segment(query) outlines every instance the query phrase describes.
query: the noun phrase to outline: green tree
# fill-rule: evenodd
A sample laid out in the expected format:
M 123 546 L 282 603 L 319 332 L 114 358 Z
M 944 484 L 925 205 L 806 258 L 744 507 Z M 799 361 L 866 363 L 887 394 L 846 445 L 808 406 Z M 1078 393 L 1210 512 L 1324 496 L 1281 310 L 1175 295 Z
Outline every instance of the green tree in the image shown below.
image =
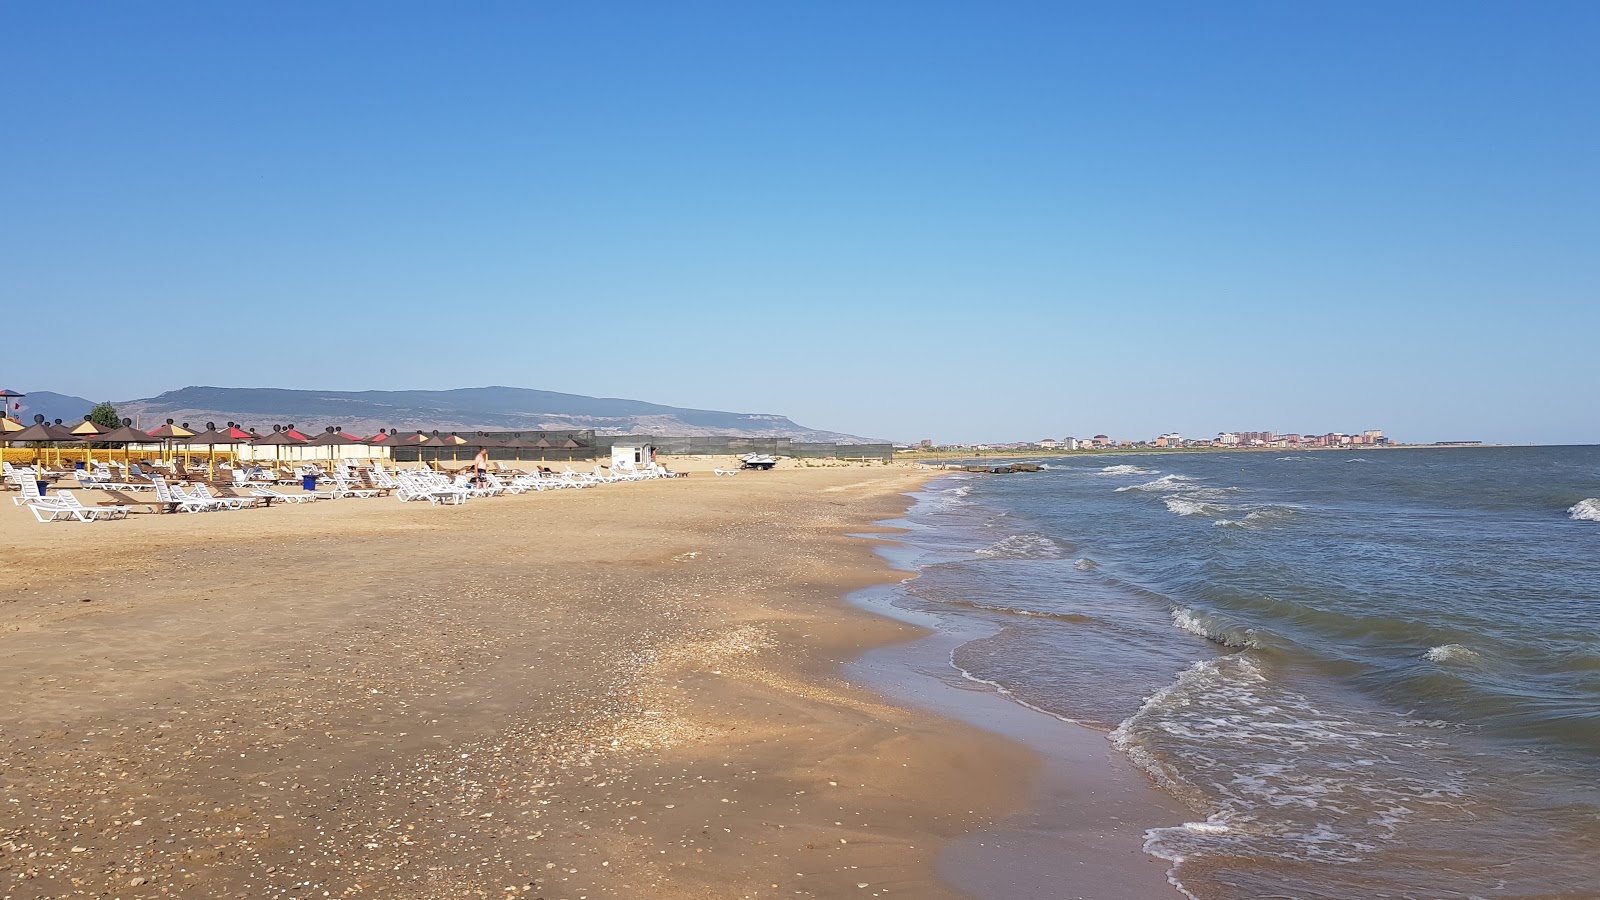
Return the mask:
M 106 429 L 115 429 L 122 424 L 113 405 L 108 402 L 101 402 L 91 409 L 88 415 L 89 420 L 96 425 Z

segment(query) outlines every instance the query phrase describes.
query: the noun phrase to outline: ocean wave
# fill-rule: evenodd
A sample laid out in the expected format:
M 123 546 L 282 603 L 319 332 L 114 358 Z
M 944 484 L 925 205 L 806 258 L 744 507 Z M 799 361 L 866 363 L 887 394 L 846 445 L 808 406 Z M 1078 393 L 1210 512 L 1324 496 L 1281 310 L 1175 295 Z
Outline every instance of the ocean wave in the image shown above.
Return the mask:
M 1155 694 L 1109 735 L 1115 746 L 1158 783 L 1205 816 L 1204 821 L 1146 831 L 1146 851 L 1178 864 L 1199 857 L 1356 863 L 1393 839 L 1411 816 L 1443 816 L 1471 804 L 1462 776 L 1439 759 L 1439 739 L 1333 713 L 1285 686 L 1248 655 L 1236 654 L 1196 663 Z
M 964 599 L 937 599 L 932 601 L 943 605 L 1034 618 L 1041 618 L 1077 624 L 1089 624 L 1097 621 L 1092 617 L 1084 614 L 1034 610 L 996 604 L 990 604 Z
M 1044 708 L 1021 699 L 1000 682 L 981 677 L 959 665 L 955 660 L 955 651 L 952 651 L 949 663 L 963 679 L 990 687 L 1000 696 L 1023 707 L 1064 722 L 1087 726 L 1087 723 Z
M 1223 518 L 1213 522 L 1213 526 L 1240 528 L 1261 527 L 1292 518 L 1296 513 L 1295 508 L 1287 506 L 1269 506 L 1264 508 L 1251 511 L 1241 518 L 1233 519 Z
M 1193 477 L 1176 474 L 1170 474 L 1144 484 L 1124 486 L 1115 489 L 1116 492 L 1142 491 L 1146 492 L 1165 491 L 1181 489 L 1183 485 L 1196 481 Z
M 1366 463 L 1371 462 L 1367 458 L 1356 457 L 1345 460 L 1346 462 L 1357 463 Z
M 1060 559 L 1068 555 L 1069 548 L 1059 541 L 1046 535 L 1035 533 L 1025 533 L 1009 536 L 988 547 L 975 551 L 978 556 L 994 559 Z
M 1569 517 L 1574 520 L 1600 522 L 1600 499 L 1594 498 L 1589 498 L 1580 501 L 1568 509 Z
M 1074 568 L 1080 571 L 1094 571 L 1099 568 L 1099 564 L 1093 560 L 1088 558 L 1079 558 L 1073 562 Z
M 1234 627 L 1223 624 L 1213 616 L 1185 607 L 1177 607 L 1170 612 L 1173 624 L 1180 629 L 1204 638 L 1220 645 L 1236 649 L 1250 649 L 1259 646 L 1255 629 Z
M 1203 501 L 1181 495 L 1170 495 L 1162 499 L 1168 510 L 1180 516 L 1188 516 L 1213 514 L 1214 510 Z
M 1479 662 L 1482 658 L 1480 654 L 1460 644 L 1451 643 L 1432 647 L 1425 653 L 1423 658 L 1431 662 L 1439 663 L 1452 662 Z
M 1114 465 L 1105 467 L 1100 470 L 1100 474 L 1111 475 L 1152 475 L 1159 474 L 1159 470 L 1150 469 L 1128 464 Z

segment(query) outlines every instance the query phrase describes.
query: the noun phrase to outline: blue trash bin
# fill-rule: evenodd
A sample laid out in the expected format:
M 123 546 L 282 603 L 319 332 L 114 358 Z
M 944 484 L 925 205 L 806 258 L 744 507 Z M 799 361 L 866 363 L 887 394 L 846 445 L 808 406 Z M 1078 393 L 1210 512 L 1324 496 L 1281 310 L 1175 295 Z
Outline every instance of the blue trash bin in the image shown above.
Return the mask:
M 302 486 L 305 491 L 311 492 L 316 490 L 317 476 L 313 474 L 308 474 L 303 476 L 302 481 Z
M 42 496 L 46 495 L 49 485 L 47 481 L 40 480 L 36 482 L 39 494 Z

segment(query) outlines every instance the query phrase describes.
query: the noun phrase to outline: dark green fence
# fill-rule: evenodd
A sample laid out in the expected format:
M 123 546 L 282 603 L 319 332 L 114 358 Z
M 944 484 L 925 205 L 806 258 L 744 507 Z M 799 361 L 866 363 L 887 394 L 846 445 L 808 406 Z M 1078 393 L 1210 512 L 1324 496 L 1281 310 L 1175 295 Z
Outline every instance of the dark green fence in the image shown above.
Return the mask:
M 479 450 L 469 442 L 480 436 L 502 441 L 511 440 L 524 446 L 513 448 L 496 447 L 489 450 L 490 459 L 510 462 L 523 461 L 569 462 L 594 460 L 609 461 L 613 445 L 649 443 L 663 456 L 735 456 L 756 453 L 795 458 L 887 461 L 891 459 L 892 444 L 803 443 L 780 437 L 622 435 L 597 435 L 591 430 L 563 431 L 471 432 L 458 433 L 468 444 L 451 447 L 397 445 L 390 449 L 396 462 L 434 461 L 448 463 L 463 463 L 473 458 Z

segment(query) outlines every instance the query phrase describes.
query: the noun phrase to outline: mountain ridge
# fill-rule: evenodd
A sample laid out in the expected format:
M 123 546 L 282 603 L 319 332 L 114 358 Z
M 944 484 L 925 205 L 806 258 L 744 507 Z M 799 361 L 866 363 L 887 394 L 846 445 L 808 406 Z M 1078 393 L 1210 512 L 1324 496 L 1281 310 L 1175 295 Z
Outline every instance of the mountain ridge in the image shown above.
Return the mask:
M 868 438 L 805 427 L 781 415 L 674 407 L 640 400 L 609 398 L 504 386 L 401 391 L 339 391 L 205 386 L 200 384 L 165 392 L 150 398 L 113 401 L 120 415 L 155 424 L 169 419 L 193 423 L 234 421 L 266 431 L 274 424 L 294 423 L 302 429 L 336 425 L 366 435 L 383 428 L 475 431 L 592 429 L 601 434 L 642 433 L 681 436 L 726 435 L 758 437 L 786 437 L 804 441 L 860 443 Z M 37 411 L 52 419 L 77 420 L 94 404 L 86 399 L 42 391 L 23 399 L 25 420 Z

